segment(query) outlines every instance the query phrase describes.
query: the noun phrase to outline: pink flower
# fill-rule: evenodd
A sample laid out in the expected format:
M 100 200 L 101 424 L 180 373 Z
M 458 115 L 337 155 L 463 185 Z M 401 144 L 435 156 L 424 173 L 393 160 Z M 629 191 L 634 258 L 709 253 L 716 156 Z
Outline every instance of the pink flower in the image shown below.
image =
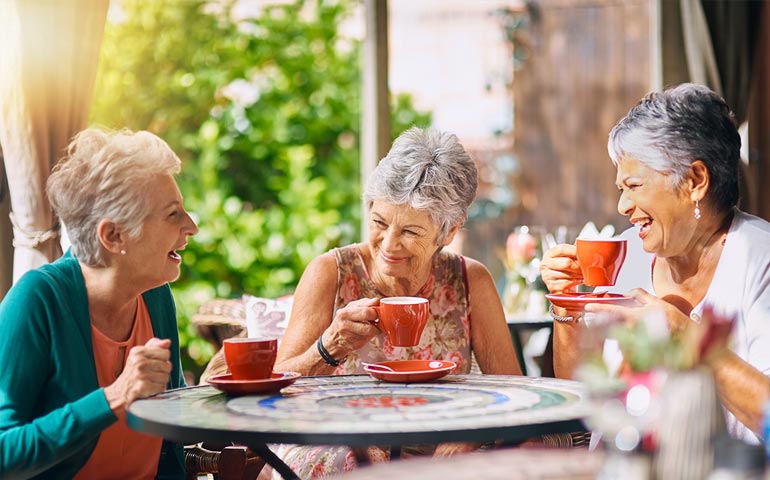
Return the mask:
M 389 338 L 385 335 L 383 336 L 382 349 L 383 353 L 387 359 L 393 360 L 398 359 L 399 352 L 401 349 L 401 347 L 396 347 L 391 343 Z
M 511 264 L 526 263 L 530 262 L 536 255 L 536 238 L 528 232 L 523 229 L 512 233 L 507 237 L 506 247 L 507 259 Z
M 341 298 L 343 299 L 344 305 L 348 303 L 359 298 L 360 298 L 360 289 L 355 275 L 352 273 L 346 276 L 343 281 L 340 291 Z
M 434 287 L 435 283 L 435 279 L 434 275 L 430 275 L 429 279 L 420 291 L 419 296 L 429 297 Z
M 430 304 L 431 313 L 435 316 L 442 317 L 452 310 L 456 308 L 457 304 L 457 291 L 450 285 L 442 285 L 438 290 Z
M 357 467 L 357 463 L 354 452 L 352 450 L 346 453 L 343 469 L 344 472 L 348 472 L 352 471 Z
M 411 358 L 417 360 L 430 360 L 434 358 L 432 349 L 430 345 L 425 346 L 425 347 L 414 350 Z
M 462 356 L 459 352 L 455 351 L 450 351 L 445 356 L 445 360 L 453 362 L 457 365 L 456 366 L 451 373 L 456 373 L 460 371 L 463 364 L 464 360 Z

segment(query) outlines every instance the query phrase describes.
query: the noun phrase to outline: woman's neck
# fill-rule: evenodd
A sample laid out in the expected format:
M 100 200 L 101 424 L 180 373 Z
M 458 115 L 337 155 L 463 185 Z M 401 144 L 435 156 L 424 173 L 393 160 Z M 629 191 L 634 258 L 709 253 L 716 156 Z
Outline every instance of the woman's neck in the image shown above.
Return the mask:
M 691 244 L 683 254 L 665 258 L 665 263 L 668 267 L 672 281 L 676 284 L 682 284 L 692 281 L 708 285 L 718 264 L 734 214 L 731 208 L 729 211 L 706 220 L 705 224 L 700 233 L 693 238 Z
M 433 260 L 424 266 L 419 272 L 413 272 L 407 277 L 395 277 L 382 274 L 377 270 L 370 254 L 369 253 L 368 270 L 372 281 L 376 289 L 385 296 L 417 296 L 423 288 L 428 282 L 433 272 Z
M 113 267 L 97 268 L 88 266 L 81 263 L 81 270 L 86 287 L 91 323 L 105 335 L 117 341 L 124 341 L 130 333 L 136 313 L 138 302 L 138 298 L 141 293 L 130 287 L 130 282 L 120 281 L 119 276 Z

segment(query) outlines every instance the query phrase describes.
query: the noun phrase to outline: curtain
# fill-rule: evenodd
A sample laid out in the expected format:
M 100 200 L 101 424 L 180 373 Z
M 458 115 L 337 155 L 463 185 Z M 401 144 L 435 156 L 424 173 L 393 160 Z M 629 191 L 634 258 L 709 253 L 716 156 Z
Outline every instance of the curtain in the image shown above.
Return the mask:
M 71 137 L 86 126 L 109 0 L 1 0 L 0 6 L 0 137 L 9 188 L 14 248 L 13 276 L 14 282 L 25 272 L 61 256 L 58 225 L 45 194 L 45 184 L 51 169 L 61 156 Z
M 706 85 L 723 97 L 733 110 L 739 124 L 746 120 L 747 115 L 753 64 L 757 47 L 762 0 L 680 0 L 676 2 L 661 0 L 662 31 L 661 36 L 663 48 L 663 83 L 667 86 L 689 81 Z
M 10 209 L 10 204 L 8 192 L 8 188 L 3 161 L 2 149 L 0 147 L 0 301 L 11 287 L 13 264 L 13 249 L 11 241 L 12 233 L 9 217 Z

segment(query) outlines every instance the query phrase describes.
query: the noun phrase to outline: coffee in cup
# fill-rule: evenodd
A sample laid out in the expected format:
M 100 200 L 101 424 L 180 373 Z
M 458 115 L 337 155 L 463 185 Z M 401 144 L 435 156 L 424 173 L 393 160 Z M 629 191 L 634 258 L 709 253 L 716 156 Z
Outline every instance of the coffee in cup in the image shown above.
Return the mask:
M 272 374 L 277 352 L 277 339 L 243 338 L 230 338 L 223 341 L 225 359 L 233 380 L 258 380 L 270 378 Z
M 627 248 L 627 241 L 623 239 L 597 239 L 579 238 L 576 240 L 577 256 L 583 277 L 583 283 L 588 286 L 611 286 L 615 284 L 621 267 L 625 259 Z
M 403 347 L 416 346 L 419 342 L 429 317 L 429 303 L 427 299 L 418 297 L 388 297 L 380 299 L 380 305 L 373 308 L 377 309 L 380 327 L 387 335 L 392 345 Z

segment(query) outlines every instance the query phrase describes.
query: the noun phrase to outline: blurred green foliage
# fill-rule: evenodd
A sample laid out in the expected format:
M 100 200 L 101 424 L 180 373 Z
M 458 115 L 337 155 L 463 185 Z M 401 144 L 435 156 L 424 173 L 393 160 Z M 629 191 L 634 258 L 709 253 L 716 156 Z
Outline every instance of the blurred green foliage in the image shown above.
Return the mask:
M 292 292 L 307 262 L 330 248 L 359 240 L 360 210 L 359 133 L 360 111 L 360 40 L 342 33 L 360 4 L 351 0 L 282 2 L 272 5 L 259 4 L 259 10 L 246 15 L 242 9 L 256 2 L 173 0 L 124 0 L 111 13 L 105 31 L 90 123 L 110 127 L 152 131 L 165 139 L 184 162 L 179 182 L 187 207 L 201 227 L 186 249 L 181 278 L 172 285 L 179 310 L 180 337 L 185 369 L 197 374 L 213 353 L 211 345 L 199 338 L 189 320 L 200 305 L 215 297 L 233 297 L 245 292 L 270 298 Z M 393 137 L 413 124 L 428 125 L 430 114 L 416 112 L 409 96 L 399 96 L 392 101 Z

